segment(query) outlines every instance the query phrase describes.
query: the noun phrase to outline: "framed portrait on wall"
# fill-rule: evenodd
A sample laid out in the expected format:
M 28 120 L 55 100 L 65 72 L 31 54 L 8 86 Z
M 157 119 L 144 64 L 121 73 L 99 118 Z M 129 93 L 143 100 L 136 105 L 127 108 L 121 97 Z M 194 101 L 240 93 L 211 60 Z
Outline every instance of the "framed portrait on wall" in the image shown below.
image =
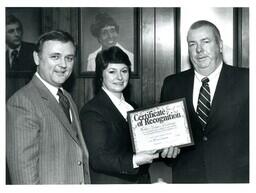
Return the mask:
M 95 61 L 97 53 L 112 46 L 117 46 L 123 50 L 128 56 L 130 60 L 131 64 L 131 77 L 137 77 L 139 73 L 138 54 L 139 49 L 138 48 L 139 44 L 138 39 L 137 29 L 139 24 L 138 12 L 139 12 L 138 8 L 131 8 L 127 7 L 117 8 L 118 7 L 112 8 L 97 7 L 93 8 L 80 8 L 79 16 L 80 20 L 79 22 L 80 26 L 79 32 L 80 52 L 80 75 L 83 77 L 94 77 L 96 65 Z
M 16 7 L 7 7 L 6 10 L 6 75 L 10 77 L 24 77 L 31 76 L 36 70 L 36 66 L 33 59 L 33 52 L 35 48 L 35 44 L 37 40 L 41 33 L 41 8 Z
M 220 32 L 223 43 L 223 54 L 224 62 L 229 65 L 235 65 L 234 62 L 235 46 L 234 42 L 236 30 L 235 31 L 236 19 L 236 9 L 229 7 L 211 7 L 198 10 L 191 12 L 191 8 L 187 7 L 180 7 L 179 12 L 180 37 L 180 41 L 178 42 L 180 49 L 180 56 L 178 56 L 180 65 L 180 71 L 184 71 L 191 68 L 188 55 L 187 39 L 187 33 L 191 25 L 195 22 L 199 20 L 206 20 L 211 22 L 216 25 Z

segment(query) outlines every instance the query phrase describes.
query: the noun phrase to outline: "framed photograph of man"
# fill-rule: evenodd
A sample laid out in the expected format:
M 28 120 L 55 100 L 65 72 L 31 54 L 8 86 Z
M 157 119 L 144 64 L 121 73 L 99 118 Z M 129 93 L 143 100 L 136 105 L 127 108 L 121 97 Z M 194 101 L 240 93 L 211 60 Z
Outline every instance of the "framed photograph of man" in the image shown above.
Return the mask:
M 97 53 L 112 46 L 117 46 L 125 52 L 129 58 L 131 63 L 131 76 L 134 77 L 138 76 L 139 72 L 139 68 L 137 60 L 138 56 L 138 43 L 138 39 L 137 28 L 139 24 L 139 18 L 138 16 L 139 12 L 138 8 L 129 8 L 125 7 L 119 8 L 104 8 L 99 7 L 95 8 L 80 8 L 80 28 L 79 32 L 80 51 L 80 75 L 83 77 L 94 77 L 95 75 L 96 62 L 95 61 Z
M 41 8 L 11 7 L 12 8 L 7 7 L 6 10 L 6 72 L 7 76 L 22 77 L 26 77 L 32 75 L 36 70 L 36 66 L 33 59 L 33 53 L 35 46 L 36 41 L 41 33 Z

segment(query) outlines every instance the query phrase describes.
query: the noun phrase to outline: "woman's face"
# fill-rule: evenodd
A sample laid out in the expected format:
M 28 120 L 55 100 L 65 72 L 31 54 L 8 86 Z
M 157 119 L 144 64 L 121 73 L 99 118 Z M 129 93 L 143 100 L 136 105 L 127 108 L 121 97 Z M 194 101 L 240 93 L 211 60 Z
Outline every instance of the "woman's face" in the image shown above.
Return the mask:
M 111 47 L 116 45 L 118 37 L 118 34 L 116 30 L 115 26 L 107 26 L 103 28 L 102 28 L 100 32 L 98 40 L 101 45 L 102 45 L 103 49 L 107 49 Z
M 120 95 L 127 85 L 129 80 L 129 67 L 122 63 L 109 63 L 107 68 L 104 70 L 103 71 L 103 87 L 108 90 L 114 94 L 118 97 L 120 97 Z

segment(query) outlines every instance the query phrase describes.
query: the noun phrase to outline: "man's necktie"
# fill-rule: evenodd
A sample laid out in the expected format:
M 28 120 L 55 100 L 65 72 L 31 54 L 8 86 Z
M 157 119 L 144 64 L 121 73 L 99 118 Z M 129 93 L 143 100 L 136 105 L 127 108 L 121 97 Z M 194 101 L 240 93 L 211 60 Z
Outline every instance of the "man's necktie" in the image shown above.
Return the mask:
M 71 122 L 69 108 L 70 110 L 70 104 L 68 99 L 63 93 L 61 89 L 58 89 L 57 95 L 59 96 L 59 102 L 61 106 L 69 121 L 70 122 Z
M 17 64 L 18 56 L 18 51 L 17 50 L 13 50 L 11 54 L 12 61 L 11 64 L 10 68 L 12 69 L 13 67 L 14 69 Z
M 202 86 L 201 86 L 198 100 L 197 111 L 198 116 L 203 127 L 203 129 L 204 129 L 207 123 L 208 118 L 211 106 L 210 102 L 211 100 L 210 93 L 210 89 L 208 84 L 209 80 L 207 77 L 206 77 L 201 80 L 202 82 Z

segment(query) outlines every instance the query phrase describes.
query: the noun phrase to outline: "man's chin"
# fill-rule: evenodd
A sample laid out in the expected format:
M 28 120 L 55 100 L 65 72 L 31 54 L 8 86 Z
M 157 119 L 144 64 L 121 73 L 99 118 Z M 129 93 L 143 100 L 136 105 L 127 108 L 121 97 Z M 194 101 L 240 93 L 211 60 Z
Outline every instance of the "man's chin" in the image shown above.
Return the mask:
M 16 42 L 13 44 L 8 44 L 8 46 L 12 49 L 18 48 L 21 44 L 21 42 Z
M 65 76 L 59 76 L 55 78 L 55 83 L 59 85 L 60 85 L 64 84 L 67 79 L 67 77 Z

